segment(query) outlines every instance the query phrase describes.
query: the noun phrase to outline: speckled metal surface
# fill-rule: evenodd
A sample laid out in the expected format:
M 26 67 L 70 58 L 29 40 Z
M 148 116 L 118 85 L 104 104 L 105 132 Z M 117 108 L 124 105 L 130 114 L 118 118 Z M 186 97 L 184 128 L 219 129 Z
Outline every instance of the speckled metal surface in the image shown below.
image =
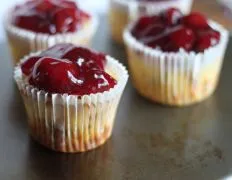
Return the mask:
M 0 67 L 0 80 L 1 84 L 0 99 L 0 175 L 0 180 L 39 180 L 43 179 L 68 180 L 74 179 L 107 180 L 130 179 L 134 180 L 138 179 L 187 180 L 197 180 L 201 179 L 211 180 L 222 179 L 232 174 L 232 145 L 231 141 L 232 131 L 232 108 L 231 104 L 232 100 L 231 91 L 232 44 L 230 42 L 226 57 L 220 83 L 217 91 L 212 97 L 200 104 L 184 108 L 171 108 L 152 103 L 137 94 L 130 81 L 127 86 L 119 107 L 114 130 L 112 138 L 103 146 L 93 151 L 81 154 L 64 154 L 52 152 L 32 141 L 27 134 L 26 116 L 20 95 L 13 81 L 9 57 L 6 43 L 0 45 L 0 52 L 1 56 Z M 107 26 L 101 25 L 96 37 L 94 45 L 95 49 L 108 53 L 117 58 L 121 59 L 126 65 L 124 49 L 111 42 L 109 38 Z M 107 19 L 102 19 L 103 23 Z

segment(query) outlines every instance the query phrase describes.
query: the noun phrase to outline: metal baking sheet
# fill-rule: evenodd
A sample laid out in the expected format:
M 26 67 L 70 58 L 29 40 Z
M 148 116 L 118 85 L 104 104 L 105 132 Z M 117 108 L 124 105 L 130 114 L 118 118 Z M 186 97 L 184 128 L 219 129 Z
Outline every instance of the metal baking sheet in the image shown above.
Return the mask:
M 9 54 L 6 43 L 0 44 L 0 80 L 1 84 L 0 99 L 0 180 L 39 180 L 43 179 L 50 180 L 69 180 L 73 179 L 106 180 L 131 179 L 135 180 L 139 179 L 186 180 L 211 180 L 224 179 L 232 175 L 232 145 L 231 141 L 232 137 L 232 98 L 231 94 L 232 90 L 231 80 L 232 74 L 232 43 L 229 44 L 219 86 L 217 90 L 213 96 L 200 104 L 184 108 L 171 108 L 152 103 L 140 96 L 132 86 L 131 81 L 129 81 L 119 106 L 112 138 L 103 146 L 95 150 L 86 153 L 78 154 L 63 154 L 53 152 L 39 145 L 29 138 L 27 131 L 26 118 L 24 107 L 20 96 L 12 77 L 12 71 Z M 107 25 L 102 25 L 96 35 L 93 46 L 98 50 L 105 52 L 119 59 L 126 65 L 126 59 L 124 48 L 113 43 L 110 38 Z M 106 22 L 105 17 L 101 22 Z

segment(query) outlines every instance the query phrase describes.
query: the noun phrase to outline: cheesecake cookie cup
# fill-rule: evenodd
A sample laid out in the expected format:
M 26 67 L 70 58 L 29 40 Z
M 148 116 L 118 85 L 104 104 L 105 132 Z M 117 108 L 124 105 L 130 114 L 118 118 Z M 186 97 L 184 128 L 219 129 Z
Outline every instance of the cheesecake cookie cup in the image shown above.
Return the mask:
M 90 86 L 93 80 L 90 80 L 88 87 L 83 87 L 84 90 L 90 87 L 91 91 L 96 91 L 87 94 L 81 89 L 72 94 L 70 90 L 72 87 L 73 83 L 83 83 L 83 79 L 73 77 L 76 76 L 69 73 L 74 71 L 73 70 L 67 71 L 71 83 L 70 88 L 66 81 L 59 83 L 53 79 L 53 84 L 48 84 L 50 89 L 45 90 L 45 89 L 32 84 L 30 78 L 36 74 L 36 70 L 34 69 L 30 76 L 26 75 L 22 72 L 28 72 L 31 68 L 27 67 L 31 65 L 30 61 L 26 66 L 25 62 L 32 57 L 36 57 L 42 53 L 38 52 L 39 53 L 33 53 L 23 58 L 15 68 L 14 73 L 14 77 L 19 89 L 25 105 L 28 118 L 28 123 L 30 134 L 37 142 L 53 150 L 61 152 L 68 152 L 70 153 L 87 151 L 95 148 L 105 143 L 111 137 L 118 105 L 128 79 L 128 75 L 127 71 L 123 65 L 113 58 L 109 56 L 105 56 L 105 72 L 110 75 L 104 76 L 95 74 L 94 77 L 100 79 L 98 82 L 101 82 L 100 86 L 105 86 L 109 85 L 105 78 L 111 76 L 117 82 L 113 87 L 98 93 L 95 88 Z M 57 85 L 69 91 L 69 93 L 51 93 Z M 46 61 L 46 59 L 36 63 L 34 68 L 41 66 L 45 67 L 45 70 L 50 67 L 41 64 L 42 61 Z M 22 71 L 23 66 L 29 69 L 24 71 Z M 46 77 L 46 83 L 52 82 Z M 39 76 L 43 76 L 44 71 L 41 71 Z M 56 65 L 57 61 L 53 61 L 52 64 Z M 57 76 L 58 82 L 63 80 L 59 80 L 60 76 Z M 38 76 L 33 81 L 38 81 Z M 84 62 L 82 58 L 79 62 Z M 61 71 L 63 70 L 57 69 L 55 71 Z M 65 83 L 65 88 L 61 83 Z M 100 70 L 96 70 L 98 74 Z M 55 73 L 52 71 L 48 73 Z
M 190 105 L 202 101 L 211 95 L 215 90 L 218 83 L 229 36 L 228 31 L 223 27 L 217 23 L 209 20 L 209 24 L 212 30 L 211 34 L 196 38 L 192 33 L 190 28 L 179 26 L 171 31 L 176 31 L 167 38 L 164 36 L 154 36 L 154 42 L 150 42 L 149 45 L 137 39 L 132 32 L 137 22 L 131 24 L 124 30 L 124 40 L 127 49 L 129 69 L 134 86 L 141 95 L 155 102 L 172 106 L 181 106 Z M 198 44 L 190 45 L 191 37 L 194 37 L 194 42 L 200 42 L 203 44 Z M 212 43 L 215 45 L 205 49 L 205 46 L 211 46 L 207 43 Z M 161 47 L 151 47 L 158 43 Z M 187 39 L 187 44 L 184 44 L 183 38 Z M 182 46 L 186 48 L 178 48 L 178 43 Z M 214 38 L 220 36 L 220 39 L 216 45 L 218 39 Z M 198 50 L 191 50 L 191 47 Z M 211 39 L 211 35 L 216 37 Z M 157 37 L 161 37 L 161 39 L 155 38 Z
M 110 2 L 109 15 L 109 21 L 111 32 L 112 38 L 118 43 L 123 44 L 123 31 L 124 29 L 130 21 L 132 21 L 138 17 L 142 15 L 149 14 L 157 14 L 164 10 L 169 8 L 171 7 L 175 7 L 179 9 L 185 14 L 189 13 L 191 10 L 193 0 L 164 0 L 166 1 L 158 0 L 149 0 L 151 1 L 145 0 L 111 0 Z
M 29 53 L 38 51 L 43 50 L 54 45 L 58 43 L 72 43 L 78 45 L 90 46 L 93 37 L 97 29 L 98 25 L 98 18 L 94 15 L 83 11 L 72 1 L 67 0 L 63 1 L 64 5 L 62 5 L 61 0 L 56 0 L 54 1 L 50 0 L 46 1 L 42 0 L 34 1 L 30 0 L 24 4 L 18 5 L 10 9 L 6 13 L 4 22 L 4 26 L 6 33 L 7 37 L 9 46 L 11 50 L 13 62 L 15 66 L 19 61 L 19 60 Z M 64 4 L 70 2 L 68 5 Z

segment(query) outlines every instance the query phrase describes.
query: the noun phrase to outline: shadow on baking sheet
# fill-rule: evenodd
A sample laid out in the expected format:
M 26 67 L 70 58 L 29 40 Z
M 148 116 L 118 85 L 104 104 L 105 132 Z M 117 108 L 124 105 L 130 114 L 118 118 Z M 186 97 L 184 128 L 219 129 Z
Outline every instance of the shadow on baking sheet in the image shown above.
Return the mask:
M 31 173 L 27 176 L 30 177 L 34 174 L 39 174 L 41 179 L 55 179 L 59 180 L 60 179 L 64 180 L 77 179 L 112 179 L 112 173 L 111 164 L 113 160 L 110 158 L 112 157 L 111 153 L 113 153 L 112 146 L 112 139 L 109 140 L 105 145 L 98 148 L 92 151 L 81 153 L 71 154 L 57 153 L 47 149 L 35 142 L 31 138 L 28 153 L 28 158 L 27 162 Z

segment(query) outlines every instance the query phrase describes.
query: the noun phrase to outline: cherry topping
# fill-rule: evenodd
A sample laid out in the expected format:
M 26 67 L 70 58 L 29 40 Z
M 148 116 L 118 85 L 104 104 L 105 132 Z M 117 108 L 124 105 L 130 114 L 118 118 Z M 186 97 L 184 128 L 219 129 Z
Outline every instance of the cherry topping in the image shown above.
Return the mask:
M 82 87 L 80 88 L 76 88 L 74 92 L 75 94 L 82 95 L 86 94 L 87 91 L 89 93 L 87 94 L 93 93 L 93 94 L 106 91 L 110 89 L 110 88 L 115 86 L 116 84 L 116 80 L 111 77 L 110 75 L 105 72 L 101 70 L 88 70 L 90 71 L 85 71 L 83 79 L 84 79 L 84 82 Z
M 103 70 L 104 69 L 105 59 L 105 54 L 101 53 L 94 52 L 90 50 L 83 47 L 75 47 L 68 52 L 63 55 L 62 58 L 71 60 L 71 61 L 75 62 L 79 65 L 81 66 L 82 63 L 79 61 L 83 61 L 79 59 L 84 59 L 85 63 L 83 64 L 89 68 L 92 67 L 97 67 Z M 94 58 L 94 62 L 93 60 Z
M 90 18 L 90 15 L 86 13 L 79 9 L 75 2 L 67 0 L 31 0 L 26 2 L 22 5 L 16 6 L 13 16 L 13 24 L 21 28 L 27 29 L 35 32 L 53 34 L 59 33 L 74 32 L 78 30 L 83 24 L 86 20 Z
M 52 14 L 52 18 L 53 18 L 57 33 L 58 32 L 63 32 L 63 33 L 71 31 L 72 32 L 74 32 L 76 28 L 77 24 L 76 26 L 75 20 L 77 20 L 76 15 L 75 9 L 71 8 L 67 8 L 65 9 L 60 9 L 56 11 Z
M 50 92 L 61 93 L 71 93 L 73 89 L 77 86 L 80 86 L 83 82 L 84 81 L 78 79 L 78 69 L 75 65 L 75 64 L 69 61 L 55 59 L 51 58 L 45 58 L 47 57 L 43 58 L 42 57 L 39 61 L 38 60 L 34 66 L 34 67 L 30 81 L 31 84 L 39 88 L 40 89 L 45 90 Z
M 198 37 L 196 45 L 196 49 L 198 52 L 202 52 L 206 49 L 213 46 L 217 45 L 219 43 L 220 39 L 221 36 L 219 32 L 211 29 L 209 30 L 201 31 L 198 33 Z
M 184 16 L 178 9 L 174 8 L 170 8 L 159 15 L 148 16 L 144 16 L 139 19 L 135 24 L 131 31 L 133 36 L 139 41 L 148 46 L 152 48 L 158 48 L 164 51 L 169 52 L 177 52 L 182 48 L 187 51 L 201 52 L 210 47 L 214 46 L 218 44 L 220 40 L 220 33 L 211 28 L 207 21 L 205 17 L 199 13 L 191 13 L 190 15 Z
M 95 69 L 97 67 L 103 70 L 104 68 L 106 56 L 105 54 L 96 52 L 86 48 L 82 47 L 78 47 L 74 46 L 71 44 L 59 44 L 57 45 L 52 47 L 47 50 L 42 52 L 40 56 L 45 57 L 49 56 L 54 58 L 63 59 L 67 59 L 73 62 L 77 63 L 77 65 L 82 66 L 86 66 L 89 68 L 94 66 Z
M 14 20 L 15 25 L 19 25 L 19 27 L 24 27 L 25 29 L 29 29 L 33 31 L 35 31 L 37 30 L 43 33 L 44 32 L 49 31 L 49 28 L 47 20 L 44 19 L 46 18 L 42 15 L 38 15 L 33 12 L 30 12 L 30 11 L 20 16 L 16 16 Z M 44 21 L 44 24 L 41 24 L 39 27 L 38 24 L 39 21 Z
M 35 64 L 41 57 L 34 56 L 34 57 L 29 58 L 28 60 L 22 63 L 21 67 L 23 74 L 28 75 L 30 75 L 32 72 L 33 68 Z
M 29 77 L 29 83 L 34 86 L 40 89 L 53 93 L 65 93 L 69 94 L 82 95 L 94 93 L 103 92 L 108 90 L 116 85 L 117 81 L 104 71 L 105 55 L 101 53 L 98 53 L 82 47 L 77 47 L 71 44 L 59 44 L 43 52 L 39 56 L 31 57 L 21 65 L 21 67 L 23 74 Z
M 144 16 L 140 18 L 136 24 L 132 31 L 132 34 L 137 35 L 139 33 L 140 33 L 150 25 L 156 23 L 157 21 L 160 22 L 160 18 L 156 16 Z
M 145 40 L 146 39 L 153 36 L 155 34 L 162 33 L 165 29 L 165 25 L 161 23 L 160 24 L 156 23 L 158 24 L 151 25 L 146 28 L 142 31 L 140 32 L 139 37 L 140 38 Z
M 147 42 L 148 40 L 147 45 L 153 48 L 158 48 L 164 50 L 167 45 L 168 45 L 169 41 L 169 37 L 165 34 L 161 34 L 161 35 L 156 37 L 152 37 L 152 38 L 147 40 Z
M 183 24 L 184 24 L 189 27 L 197 30 L 198 29 L 205 29 L 209 28 L 209 26 L 207 20 L 204 15 L 200 14 L 202 13 L 195 12 L 193 12 L 187 16 L 186 15 L 183 19 Z
M 191 28 L 184 27 L 180 27 L 175 31 L 170 34 L 170 46 L 165 48 L 168 50 L 173 51 L 177 51 L 181 48 L 185 49 L 186 51 L 190 51 L 192 48 L 194 44 L 195 40 L 195 35 Z
M 39 11 L 44 12 L 51 10 L 53 7 L 53 5 L 51 1 L 44 0 L 46 1 L 38 1 L 38 3 L 36 4 L 34 4 L 35 9 Z
M 167 25 L 176 25 L 179 21 L 183 15 L 179 9 L 175 8 L 171 8 L 167 10 L 163 13 L 163 17 L 166 22 Z

